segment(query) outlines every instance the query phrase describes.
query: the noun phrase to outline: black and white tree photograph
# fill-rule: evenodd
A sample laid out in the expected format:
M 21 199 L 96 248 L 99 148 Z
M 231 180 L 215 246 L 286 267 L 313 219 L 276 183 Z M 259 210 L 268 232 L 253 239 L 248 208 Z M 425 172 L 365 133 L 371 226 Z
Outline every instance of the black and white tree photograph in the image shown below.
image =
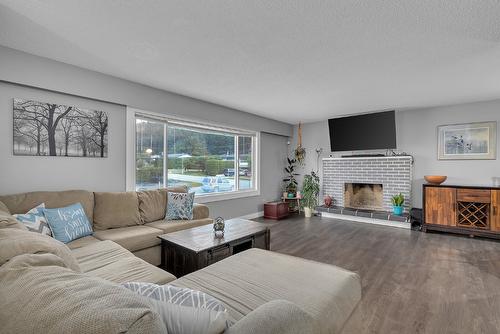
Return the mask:
M 107 157 L 108 131 L 108 117 L 105 111 L 85 109 L 79 107 L 21 99 L 14 99 L 13 106 L 13 146 L 14 155 L 45 156 L 88 157 Z

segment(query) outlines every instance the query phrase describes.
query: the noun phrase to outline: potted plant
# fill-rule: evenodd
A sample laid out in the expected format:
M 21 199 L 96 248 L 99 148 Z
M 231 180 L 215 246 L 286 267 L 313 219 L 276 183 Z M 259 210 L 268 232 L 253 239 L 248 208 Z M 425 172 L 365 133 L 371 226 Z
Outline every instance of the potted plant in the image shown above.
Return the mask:
M 304 176 L 302 188 L 302 195 L 301 204 L 304 209 L 305 217 L 308 218 L 312 216 L 312 212 L 318 204 L 318 196 L 320 191 L 319 178 L 314 171 L 309 174 Z
M 397 215 L 399 215 L 403 214 L 404 209 L 403 206 L 405 200 L 404 195 L 403 195 L 400 193 L 397 195 L 392 196 L 391 200 L 393 207 L 393 213 Z
M 296 160 L 294 159 L 287 158 L 288 166 L 284 169 L 286 173 L 287 174 L 285 178 L 283 178 L 283 182 L 285 182 L 285 191 L 287 192 L 288 196 L 293 198 L 295 195 L 297 190 L 297 186 L 298 184 L 295 178 L 295 177 L 300 174 L 296 173 L 295 172 L 295 168 Z
M 305 160 L 306 152 L 305 148 L 302 147 L 302 127 L 301 123 L 299 123 L 298 130 L 298 137 L 297 146 L 293 153 L 295 158 L 294 160 L 300 164 L 301 165 L 303 165 Z

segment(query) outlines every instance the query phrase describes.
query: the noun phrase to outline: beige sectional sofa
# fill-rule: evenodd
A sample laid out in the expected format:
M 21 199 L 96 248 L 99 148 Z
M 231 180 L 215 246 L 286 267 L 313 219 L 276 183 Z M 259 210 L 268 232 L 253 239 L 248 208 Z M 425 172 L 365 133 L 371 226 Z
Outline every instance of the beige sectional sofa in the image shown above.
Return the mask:
M 197 206 L 194 221 L 166 222 L 157 219 L 162 213 L 164 191 L 137 193 L 137 202 L 132 193 L 101 194 L 82 191 L 40 192 L 0 197 L 0 322 L 4 333 L 165 333 L 161 320 L 144 299 L 121 287 L 117 283 L 136 281 L 172 285 L 203 291 L 220 300 L 226 307 L 233 325 L 226 332 L 230 334 L 270 333 L 339 333 L 362 297 L 359 275 L 337 267 L 259 249 L 250 249 L 178 279 L 169 273 L 151 264 L 158 264 L 159 245 L 151 238 L 169 231 L 209 223 L 208 210 L 205 206 Z M 43 201 L 49 207 L 58 207 L 80 202 L 94 225 L 95 235 L 82 238 L 65 245 L 49 237 L 25 230 L 10 213 L 25 212 Z M 109 209 L 102 207 L 105 202 Z
M 94 235 L 80 239 L 67 244 L 72 249 L 105 240 L 113 241 L 131 252 L 136 256 L 156 266 L 161 264 L 161 249 L 159 235 L 184 229 L 212 223 L 212 219 L 209 218 L 209 210 L 205 205 L 195 204 L 193 210 L 193 220 L 166 221 L 162 218 L 165 216 L 167 201 L 167 191 L 178 192 L 187 192 L 186 188 L 182 187 L 167 189 L 136 192 L 93 192 L 81 190 L 58 191 L 50 192 L 45 191 L 24 193 L 12 195 L 0 196 L 0 200 L 12 214 L 25 213 L 43 202 L 47 208 L 57 208 L 76 203 L 81 203 L 89 220 L 93 224 Z

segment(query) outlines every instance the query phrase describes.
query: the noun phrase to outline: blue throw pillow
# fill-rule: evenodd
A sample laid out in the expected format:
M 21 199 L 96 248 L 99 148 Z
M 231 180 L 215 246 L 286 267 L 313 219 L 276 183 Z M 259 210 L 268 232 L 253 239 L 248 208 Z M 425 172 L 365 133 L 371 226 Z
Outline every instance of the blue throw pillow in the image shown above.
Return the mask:
M 166 214 L 165 219 L 170 220 L 191 220 L 193 216 L 193 211 L 194 199 L 195 193 L 184 193 L 170 192 L 169 190 L 167 197 L 167 210 Z
M 76 239 L 87 236 L 92 235 L 92 228 L 81 204 L 77 203 L 66 207 L 53 209 L 44 209 L 44 214 L 52 232 L 54 238 L 64 243 L 68 243 Z

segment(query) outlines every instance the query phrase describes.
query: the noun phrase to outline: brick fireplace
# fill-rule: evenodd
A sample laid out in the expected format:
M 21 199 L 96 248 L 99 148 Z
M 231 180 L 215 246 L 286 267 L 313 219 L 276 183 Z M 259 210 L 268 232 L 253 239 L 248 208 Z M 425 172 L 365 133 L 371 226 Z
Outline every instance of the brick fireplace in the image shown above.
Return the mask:
M 405 196 L 405 210 L 408 211 L 411 201 L 411 192 L 412 168 L 413 160 L 411 156 L 393 156 L 389 157 L 363 157 L 341 158 L 323 158 L 323 194 L 332 196 L 335 206 L 362 209 L 366 209 L 392 211 L 391 196 L 401 193 Z

